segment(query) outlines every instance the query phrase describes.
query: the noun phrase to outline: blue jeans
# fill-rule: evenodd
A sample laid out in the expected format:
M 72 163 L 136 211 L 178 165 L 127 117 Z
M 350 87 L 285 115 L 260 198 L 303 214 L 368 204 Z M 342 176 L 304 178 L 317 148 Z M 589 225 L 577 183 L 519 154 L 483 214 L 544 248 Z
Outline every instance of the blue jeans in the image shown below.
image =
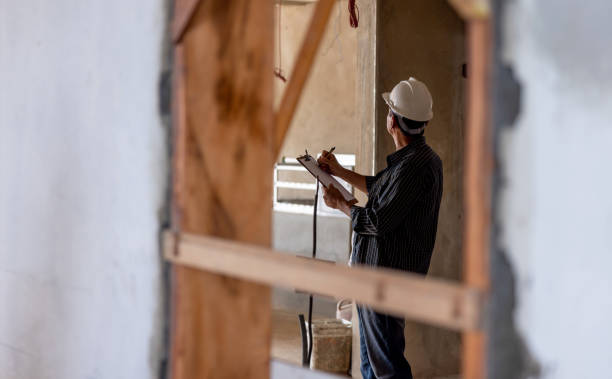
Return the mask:
M 405 341 L 404 334 L 405 321 L 402 319 L 379 313 L 366 306 L 357 305 L 359 319 L 361 368 L 361 372 L 364 379 L 413 379 L 410 365 L 404 356 Z

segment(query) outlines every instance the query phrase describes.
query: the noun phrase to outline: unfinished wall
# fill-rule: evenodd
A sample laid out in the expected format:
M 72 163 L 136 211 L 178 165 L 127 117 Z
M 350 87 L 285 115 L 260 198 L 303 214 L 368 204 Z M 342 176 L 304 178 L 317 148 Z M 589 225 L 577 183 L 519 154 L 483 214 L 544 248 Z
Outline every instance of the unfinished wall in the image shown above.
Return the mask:
M 0 83 L 0 170 L 2 177 L 0 194 L 0 377 L 13 379 L 102 378 L 159 378 L 162 343 L 162 289 L 158 234 L 166 180 L 166 142 L 157 107 L 157 85 L 161 68 L 161 50 L 165 21 L 164 1 L 118 1 L 92 2 L 25 0 L 0 4 Z
M 425 134 L 427 141 L 442 159 L 444 170 L 444 189 L 440 212 L 437 238 L 429 275 L 457 280 L 461 278 L 461 256 L 463 219 L 462 200 L 464 103 L 465 79 L 462 75 L 462 65 L 465 61 L 464 23 L 445 0 L 385 0 L 380 2 L 379 9 L 377 44 L 378 48 L 377 86 L 380 92 L 377 96 L 376 155 L 376 170 L 386 168 L 386 156 L 395 150 L 393 141 L 386 130 L 387 107 L 379 94 L 391 90 L 395 84 L 412 76 L 426 83 L 433 97 L 434 117 L 427 128 Z M 409 321 L 406 326 L 406 355 L 412 366 L 414 375 L 421 377 L 431 377 L 459 373 L 460 335 L 456 333 Z
M 357 30 L 350 27 L 348 20 L 347 0 L 339 0 L 335 6 L 315 60 L 314 65 L 307 82 L 280 155 L 292 157 L 303 154 L 306 147 L 312 154 L 336 145 L 336 153 L 356 154 L 360 128 L 357 113 L 358 92 L 357 83 Z M 310 3 L 283 5 L 281 13 L 281 39 L 282 67 L 289 79 L 316 3 Z M 275 104 L 279 104 L 286 84 L 275 78 Z M 275 61 L 278 65 L 278 50 L 275 54 Z M 278 49 L 278 36 L 276 36 L 276 46 Z
M 348 19 L 347 0 L 340 0 L 334 7 L 309 78 L 279 156 L 295 157 L 304 153 L 306 148 L 312 155 L 334 146 L 339 154 L 357 154 L 362 130 L 358 117 L 360 97 L 357 80 L 357 30 L 350 27 Z M 317 2 L 291 2 L 281 5 L 281 61 L 284 74 L 289 78 Z M 293 252 L 297 255 L 310 256 L 312 252 L 312 216 L 274 211 L 273 221 L 273 247 L 281 251 Z M 350 227 L 348 218 L 319 216 L 317 258 L 346 263 L 350 252 Z M 273 306 L 302 312 L 307 308 L 308 296 L 284 289 L 274 289 Z M 335 318 L 335 301 L 325 298 L 316 297 L 313 312 Z M 275 78 L 275 102 L 277 107 L 282 97 L 286 84 Z M 306 196 L 310 199 L 315 193 L 283 189 L 283 194 L 291 194 L 297 197 Z M 275 61 L 278 66 L 278 37 L 277 33 Z M 274 14 L 278 23 L 278 13 Z
M 496 102 L 496 123 L 499 169 L 499 190 L 495 205 L 498 234 L 493 255 L 493 272 L 505 275 L 509 280 L 497 284 L 495 306 L 511 305 L 505 312 L 513 315 L 519 333 L 536 364 L 522 363 L 508 353 L 509 337 L 494 333 L 504 327 L 495 317 L 492 326 L 492 378 L 523 378 L 529 370 L 543 378 L 600 378 L 609 376 L 612 341 L 610 322 L 612 315 L 611 277 L 612 253 L 612 183 L 610 165 L 612 161 L 612 72 L 610 43 L 612 3 L 605 0 L 596 0 L 584 3 L 567 0 L 505 1 L 501 18 L 500 55 L 497 68 L 498 80 L 495 84 Z M 519 82 L 520 98 L 512 80 L 513 76 Z

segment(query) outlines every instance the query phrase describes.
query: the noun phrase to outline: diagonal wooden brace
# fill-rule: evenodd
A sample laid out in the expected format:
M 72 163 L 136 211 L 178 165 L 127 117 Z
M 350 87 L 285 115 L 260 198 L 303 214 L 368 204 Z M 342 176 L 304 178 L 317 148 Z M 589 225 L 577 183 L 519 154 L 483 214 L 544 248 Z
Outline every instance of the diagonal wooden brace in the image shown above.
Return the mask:
M 300 99 L 306 81 L 311 71 L 315 57 L 317 51 L 325 31 L 335 0 L 319 0 L 317 4 L 300 50 L 297 57 L 295 65 L 289 77 L 289 81 L 280 104 L 280 106 L 275 118 L 275 138 L 273 159 L 276 159 L 279 153 Z

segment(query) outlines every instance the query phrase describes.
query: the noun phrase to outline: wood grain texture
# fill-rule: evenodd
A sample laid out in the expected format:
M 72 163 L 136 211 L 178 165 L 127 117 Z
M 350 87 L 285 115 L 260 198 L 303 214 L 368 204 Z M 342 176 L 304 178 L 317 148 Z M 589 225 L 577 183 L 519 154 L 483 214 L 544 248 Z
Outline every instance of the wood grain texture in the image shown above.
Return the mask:
M 319 0 L 316 5 L 312 18 L 297 57 L 296 62 L 289 78 L 289 81 L 283 95 L 275 120 L 275 130 L 276 128 L 273 159 L 277 158 L 299 102 L 303 89 L 311 70 L 317 51 L 326 29 L 331 12 L 336 0 Z
M 184 134 L 175 138 L 183 144 L 175 153 L 175 170 L 180 174 L 174 179 L 177 223 L 182 231 L 215 236 L 266 246 L 270 245 L 273 122 L 272 105 L 273 29 L 273 6 L 268 0 L 205 0 L 197 7 L 181 40 L 182 68 L 174 71 L 182 77 L 183 90 L 175 93 L 183 98 L 184 104 L 177 104 L 176 110 L 184 109 L 184 116 L 179 115 L 175 131 Z M 172 346 L 171 377 L 175 379 L 200 378 L 265 378 L 269 376 L 269 358 L 271 329 L 270 290 L 267 286 L 177 265 L 173 273 L 172 303 L 173 307 L 171 342 Z
M 469 56 L 467 128 L 465 146 L 465 178 L 464 182 L 465 210 L 464 257 L 464 283 L 473 288 L 481 290 L 486 295 L 489 289 L 489 251 L 491 179 L 492 171 L 491 139 L 489 122 L 490 26 L 488 21 L 470 21 L 468 25 L 468 52 Z M 485 333 L 480 330 L 463 333 L 463 378 L 478 379 L 486 377 Z
M 371 269 L 363 267 L 350 268 L 343 265 L 337 265 L 278 252 L 272 249 L 215 238 L 184 234 L 177 235 L 178 254 L 174 254 L 175 238 L 173 234 L 167 234 L 165 242 L 165 257 L 175 264 L 218 273 L 255 282 L 295 289 L 301 291 L 340 298 L 352 298 L 363 304 L 368 304 L 380 310 L 406 316 L 412 319 L 457 330 L 477 330 L 480 326 L 481 297 L 478 292 L 458 283 L 385 269 Z

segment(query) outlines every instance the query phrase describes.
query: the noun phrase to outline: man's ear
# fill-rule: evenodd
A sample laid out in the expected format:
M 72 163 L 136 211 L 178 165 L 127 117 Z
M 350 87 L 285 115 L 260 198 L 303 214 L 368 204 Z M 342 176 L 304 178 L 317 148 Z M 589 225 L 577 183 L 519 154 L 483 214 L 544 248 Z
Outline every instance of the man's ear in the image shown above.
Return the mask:
M 395 116 L 394 114 L 392 117 L 392 129 L 396 129 L 399 130 L 399 124 L 397 118 L 396 114 Z

